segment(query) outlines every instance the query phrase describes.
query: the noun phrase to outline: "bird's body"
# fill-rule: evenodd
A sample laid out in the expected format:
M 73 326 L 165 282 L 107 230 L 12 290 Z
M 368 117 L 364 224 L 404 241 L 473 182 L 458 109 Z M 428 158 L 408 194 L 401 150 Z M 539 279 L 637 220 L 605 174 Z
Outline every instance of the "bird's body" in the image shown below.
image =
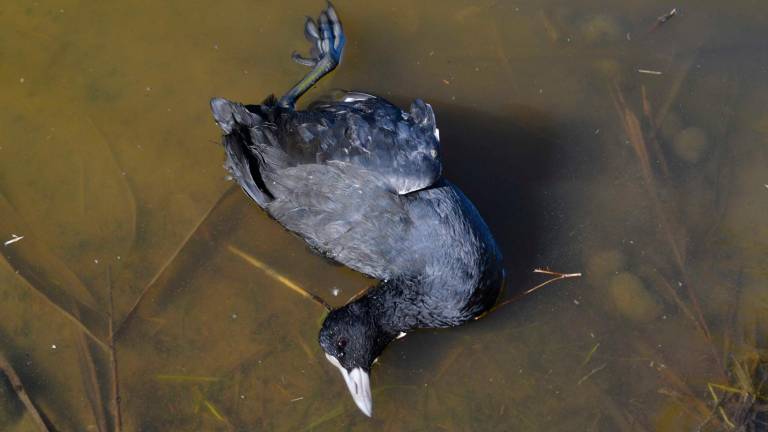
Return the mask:
M 320 342 L 330 361 L 339 367 L 359 407 L 367 414 L 371 414 L 368 375 L 372 362 L 397 335 L 414 329 L 457 326 L 488 311 L 496 301 L 504 278 L 501 255 L 490 232 L 474 206 L 458 188 L 443 178 L 439 154 L 439 134 L 431 106 L 417 99 L 406 113 L 382 98 L 358 92 L 342 92 L 317 101 L 301 112 L 292 106 L 307 84 L 303 81 L 279 101 L 270 98 L 260 105 L 243 105 L 222 99 L 211 100 L 215 119 L 225 133 L 223 141 L 230 173 L 255 202 L 286 228 L 300 236 L 316 251 L 338 262 L 381 281 L 360 298 L 329 314 L 320 333 Z M 313 79 L 319 79 L 318 68 L 326 69 L 340 38 L 339 58 L 344 38 L 334 10 L 330 7 L 321 15 L 319 32 L 308 20 L 306 33 L 310 40 L 317 39 L 320 54 L 314 61 Z
M 381 98 L 357 93 L 344 93 L 334 102 L 327 99 L 302 111 L 282 108 L 270 102 L 256 106 L 244 106 L 221 100 L 213 102 L 224 127 L 232 131 L 224 138 L 229 170 L 254 200 L 283 226 L 300 236 L 316 251 L 355 270 L 383 281 L 411 281 L 407 300 L 398 310 L 400 319 L 392 321 L 393 331 L 457 325 L 482 313 L 496 300 L 497 290 L 485 289 L 484 279 L 494 280 L 500 277 L 500 254 L 487 227 L 472 204 L 456 186 L 442 178 L 432 109 L 418 100 L 407 114 Z

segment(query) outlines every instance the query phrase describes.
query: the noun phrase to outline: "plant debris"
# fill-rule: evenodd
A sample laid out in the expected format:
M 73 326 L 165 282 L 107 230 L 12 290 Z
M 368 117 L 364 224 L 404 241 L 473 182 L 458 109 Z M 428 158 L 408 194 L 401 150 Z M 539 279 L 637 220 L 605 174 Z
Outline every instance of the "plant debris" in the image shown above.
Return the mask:
M 0 354 L 0 371 L 4 373 L 8 379 L 13 389 L 29 413 L 33 421 L 38 427 L 40 431 L 46 432 L 51 431 L 40 412 L 30 398 L 26 390 L 19 377 L 9 362 L 1 352 Z
M 4 246 L 8 246 L 23 239 L 25 237 L 23 236 L 19 236 L 15 234 L 11 234 L 11 239 L 8 240 L 4 242 Z

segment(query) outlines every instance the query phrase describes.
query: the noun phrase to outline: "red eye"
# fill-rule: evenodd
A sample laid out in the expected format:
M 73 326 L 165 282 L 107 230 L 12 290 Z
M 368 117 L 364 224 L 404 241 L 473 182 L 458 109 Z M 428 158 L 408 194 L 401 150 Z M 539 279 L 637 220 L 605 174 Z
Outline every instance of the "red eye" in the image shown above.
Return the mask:
M 348 342 L 347 338 L 343 337 L 342 337 L 337 340 L 337 348 L 341 350 L 342 350 L 347 346 Z

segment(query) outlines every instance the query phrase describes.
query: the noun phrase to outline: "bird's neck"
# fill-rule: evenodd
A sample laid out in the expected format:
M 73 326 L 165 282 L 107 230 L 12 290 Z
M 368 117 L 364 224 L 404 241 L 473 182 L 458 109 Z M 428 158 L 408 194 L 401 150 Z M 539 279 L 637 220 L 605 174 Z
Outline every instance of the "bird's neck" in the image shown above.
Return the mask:
M 407 332 L 416 328 L 420 327 L 420 315 L 417 304 L 414 287 L 419 281 L 412 278 L 399 278 L 394 280 L 384 281 L 369 290 L 366 294 L 356 301 L 360 303 L 361 307 L 366 308 L 379 326 L 381 331 L 394 337 L 401 332 Z

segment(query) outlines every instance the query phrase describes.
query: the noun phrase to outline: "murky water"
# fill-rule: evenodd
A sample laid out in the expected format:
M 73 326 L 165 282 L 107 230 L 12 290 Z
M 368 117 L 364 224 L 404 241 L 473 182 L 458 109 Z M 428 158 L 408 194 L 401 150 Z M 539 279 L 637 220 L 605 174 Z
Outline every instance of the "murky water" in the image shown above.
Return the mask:
M 753 1 L 624 1 L 337 2 L 349 41 L 342 66 L 308 96 L 336 87 L 365 90 L 405 104 L 420 96 L 436 108 L 447 175 L 474 200 L 497 237 L 513 279 L 505 298 L 542 282 L 534 267 L 584 273 L 583 278 L 557 282 L 466 327 L 416 333 L 391 345 L 373 372 L 374 419 L 367 419 L 355 408 L 336 370 L 326 363 L 315 340 L 323 310 L 242 258 L 242 252 L 338 306 L 372 281 L 311 254 L 300 240 L 283 231 L 225 179 L 219 134 L 206 105 L 213 95 L 252 103 L 289 88 L 305 71 L 288 59 L 292 50 L 304 50 L 302 16 L 319 12 L 322 2 L 184 2 L 43 0 L 35 2 L 5 1 L 0 14 L 0 241 L 19 239 L 0 248 L 0 348 L 47 424 L 56 430 L 180 431 L 185 430 L 401 430 L 652 431 L 723 430 L 743 420 L 762 431 L 756 411 L 768 396 L 764 383 L 768 325 L 768 5 Z M 37 424 L 8 379 L 0 378 L 0 430 L 36 430 Z M 662 24 L 657 20 L 674 6 L 679 13 Z

